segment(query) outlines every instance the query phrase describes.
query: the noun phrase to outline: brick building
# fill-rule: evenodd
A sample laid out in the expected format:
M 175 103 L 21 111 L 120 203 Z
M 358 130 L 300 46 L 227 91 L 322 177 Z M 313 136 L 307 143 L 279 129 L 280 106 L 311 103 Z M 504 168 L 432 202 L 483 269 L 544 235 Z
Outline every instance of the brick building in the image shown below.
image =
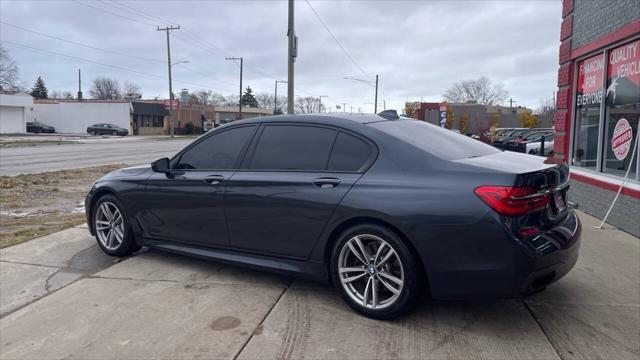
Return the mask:
M 638 154 L 632 159 L 633 147 L 638 147 L 637 138 L 640 109 L 640 5 L 637 0 L 617 0 L 601 1 L 579 0 L 563 0 L 560 36 L 557 102 L 554 123 L 559 135 L 555 137 L 554 151 L 557 157 L 571 166 L 571 181 L 570 200 L 577 203 L 582 210 L 599 218 L 603 218 L 626 174 L 629 178 L 608 220 L 613 225 L 640 237 L 640 184 Z
M 521 106 L 514 107 L 494 106 L 466 103 L 452 103 L 444 105 L 446 103 L 426 102 L 407 102 L 405 105 L 405 111 L 407 115 L 415 119 L 422 120 L 435 125 L 440 125 L 440 105 L 446 106 L 448 110 L 453 112 L 453 122 L 452 129 L 457 130 L 472 135 L 480 135 L 491 127 L 492 120 L 497 117 L 498 121 L 498 127 L 522 127 L 522 123 L 519 116 L 525 112 L 532 112 L 532 110 Z M 553 115 L 549 113 L 545 114 L 535 114 L 539 121 L 537 127 L 542 128 L 551 128 L 553 125 Z M 464 114 L 467 118 L 466 131 L 462 131 L 461 120 Z

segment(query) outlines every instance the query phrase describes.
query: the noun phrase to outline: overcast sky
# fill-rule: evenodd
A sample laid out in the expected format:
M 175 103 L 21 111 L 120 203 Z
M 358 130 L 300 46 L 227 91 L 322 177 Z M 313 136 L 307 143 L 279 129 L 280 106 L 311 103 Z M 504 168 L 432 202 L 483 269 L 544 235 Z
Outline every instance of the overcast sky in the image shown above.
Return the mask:
M 304 1 L 295 2 L 296 30 L 299 40 L 299 51 L 296 63 L 296 95 L 329 95 L 322 101 L 335 108 L 336 104 L 345 103 L 368 112 L 373 111 L 373 88 L 362 83 L 343 79 L 349 77 L 374 79 L 376 73 L 380 75 L 380 102 L 386 100 L 387 108 L 401 109 L 405 101 L 441 101 L 444 90 L 454 82 L 484 75 L 504 85 L 518 105 L 538 107 L 541 99 L 551 97 L 556 88 L 561 7 L 561 0 L 543 1 L 406 1 L 310 1 L 313 7 L 358 66 L 348 58 Z M 156 25 L 180 24 L 183 28 L 171 34 L 172 61 L 187 60 L 191 63 L 174 66 L 174 91 L 184 88 L 191 90 L 207 89 L 224 94 L 237 93 L 239 67 L 223 57 L 228 56 L 244 57 L 244 84 L 257 92 L 273 92 L 275 79 L 287 79 L 287 1 L 10 1 L 0 0 L 0 40 L 18 65 L 22 85 L 30 88 L 38 75 L 42 76 L 49 90 L 77 92 L 77 69 L 82 68 L 84 93 L 88 95 L 90 81 L 98 75 L 136 82 L 141 87 L 144 98 L 167 97 L 166 34 L 156 31 Z M 77 43 L 111 51 L 107 52 L 84 47 L 26 31 L 15 26 Z M 286 94 L 286 85 L 279 85 L 279 93 Z

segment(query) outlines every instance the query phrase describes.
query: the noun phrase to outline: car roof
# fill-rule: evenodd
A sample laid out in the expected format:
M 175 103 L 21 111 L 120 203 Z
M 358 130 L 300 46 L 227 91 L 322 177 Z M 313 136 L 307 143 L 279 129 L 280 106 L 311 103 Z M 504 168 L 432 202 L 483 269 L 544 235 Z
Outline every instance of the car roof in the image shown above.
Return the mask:
M 326 113 L 322 114 L 306 114 L 284 115 L 274 115 L 233 121 L 224 125 L 241 124 L 283 122 L 294 122 L 316 124 L 324 124 L 350 127 L 354 125 L 363 124 L 367 124 L 385 121 L 394 121 L 393 119 L 389 119 L 373 114 L 368 114 L 332 113 Z M 398 119 L 406 119 L 401 117 Z

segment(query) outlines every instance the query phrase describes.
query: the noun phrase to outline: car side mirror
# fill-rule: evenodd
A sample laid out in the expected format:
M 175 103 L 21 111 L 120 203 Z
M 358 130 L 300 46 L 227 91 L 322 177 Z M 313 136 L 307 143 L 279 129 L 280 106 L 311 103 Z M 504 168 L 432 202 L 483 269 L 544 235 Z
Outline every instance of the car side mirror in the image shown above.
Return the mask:
M 168 158 L 161 158 L 151 163 L 151 167 L 153 172 L 164 173 L 169 173 L 170 169 L 170 163 Z

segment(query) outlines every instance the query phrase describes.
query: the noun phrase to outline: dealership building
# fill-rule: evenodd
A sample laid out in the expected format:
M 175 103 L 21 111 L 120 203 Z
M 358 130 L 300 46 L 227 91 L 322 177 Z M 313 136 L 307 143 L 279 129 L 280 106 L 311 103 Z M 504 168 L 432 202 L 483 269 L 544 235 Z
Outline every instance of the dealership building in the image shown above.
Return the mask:
M 577 203 L 580 209 L 600 219 L 604 217 L 620 186 L 627 179 L 607 222 L 636 236 L 640 236 L 640 171 L 638 157 L 639 147 L 637 139 L 640 110 L 640 6 L 637 0 L 592 1 L 588 0 L 563 0 L 560 39 L 557 101 L 554 122 L 559 135 L 555 137 L 554 151 L 557 157 L 571 166 L 570 201 Z

